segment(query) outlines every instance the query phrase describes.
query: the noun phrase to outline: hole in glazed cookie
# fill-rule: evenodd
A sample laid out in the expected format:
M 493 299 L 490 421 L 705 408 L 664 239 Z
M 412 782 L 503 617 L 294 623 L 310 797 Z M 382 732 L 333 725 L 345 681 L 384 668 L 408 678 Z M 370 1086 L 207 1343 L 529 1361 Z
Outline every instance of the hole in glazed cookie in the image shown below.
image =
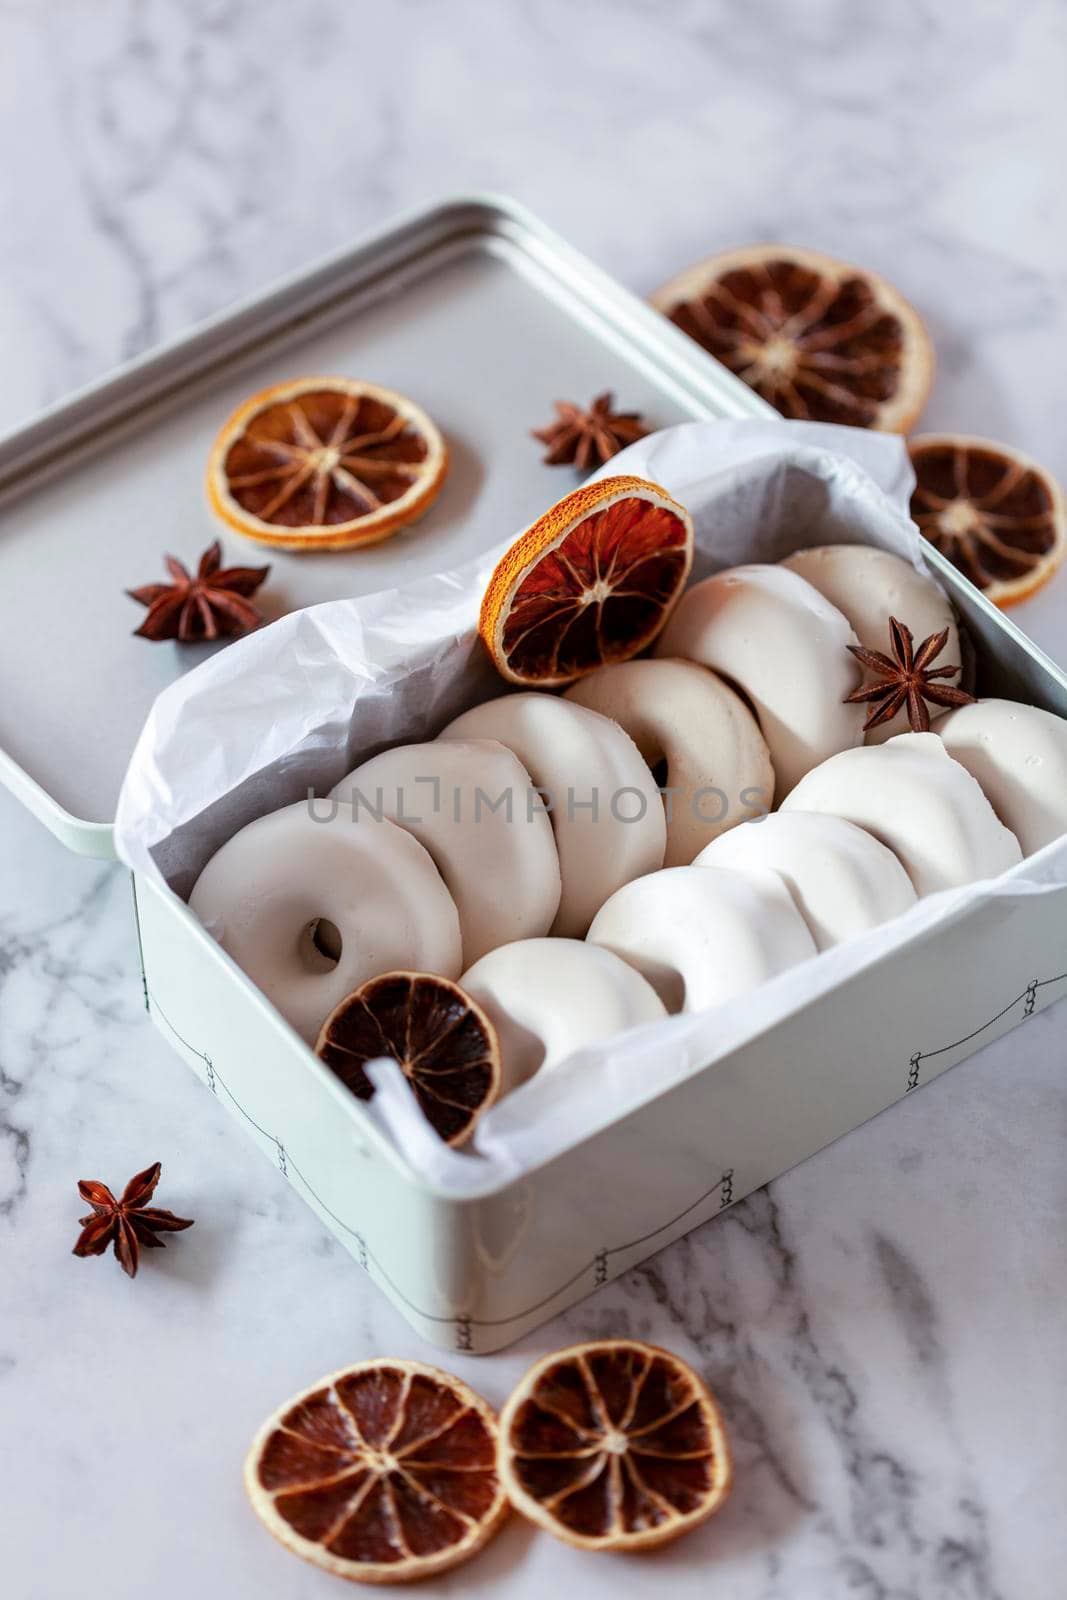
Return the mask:
M 312 972 L 321 973 L 332 971 L 338 965 L 343 949 L 343 941 L 339 928 L 327 918 L 315 918 L 302 931 L 300 942 L 301 954 L 305 964 Z
M 641 972 L 655 990 L 667 1011 L 672 1015 L 681 1012 L 685 1004 L 686 992 L 686 984 L 682 973 L 675 967 L 667 963 L 647 958 L 641 965 Z
M 684 1008 L 686 996 L 686 986 L 684 978 L 676 971 L 668 969 L 664 971 L 655 984 L 666 1009 L 671 1016 L 680 1013 Z
M 758 712 L 755 704 L 741 684 L 726 673 L 717 674 L 739 698 L 751 714 L 758 726 L 760 725 Z

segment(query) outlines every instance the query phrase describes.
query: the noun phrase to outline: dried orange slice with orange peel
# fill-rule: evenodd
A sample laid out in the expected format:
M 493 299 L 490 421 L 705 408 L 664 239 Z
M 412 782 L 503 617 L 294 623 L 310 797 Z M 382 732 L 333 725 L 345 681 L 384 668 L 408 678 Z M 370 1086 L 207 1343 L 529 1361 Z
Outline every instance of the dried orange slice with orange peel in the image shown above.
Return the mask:
M 286 1401 L 259 1430 L 245 1463 L 245 1484 L 255 1512 L 285 1548 L 323 1570 L 353 1581 L 380 1584 L 407 1582 L 438 1574 L 470 1558 L 493 1536 L 507 1513 L 508 1504 L 495 1463 L 497 1422 L 490 1407 L 463 1382 L 435 1368 L 407 1360 L 377 1359 L 356 1363 Z
M 908 442 L 916 479 L 910 511 L 921 532 L 992 601 L 1003 608 L 1028 598 L 1056 572 L 1067 553 L 1067 512 L 1061 487 L 1036 461 L 1011 447 L 983 439 L 951 434 L 919 435 Z
M 671 1352 L 634 1340 L 602 1340 L 580 1345 L 542 1358 L 525 1376 L 504 1406 L 499 1423 L 499 1474 L 514 1507 L 530 1520 L 570 1545 L 590 1550 L 636 1551 L 671 1542 L 704 1522 L 722 1505 L 732 1482 L 731 1456 L 723 1422 L 713 1397 L 695 1372 Z
M 260 543 L 289 551 L 344 550 L 378 543 L 419 518 L 437 497 L 448 466 L 447 449 L 439 431 L 423 410 L 399 393 L 363 381 L 334 377 L 296 379 L 264 390 L 243 403 L 225 423 L 212 446 L 207 469 L 207 491 L 212 508 L 232 529 Z
M 718 253 L 677 275 L 652 295 L 652 303 L 787 418 L 846 424 L 905 433 L 914 425 L 930 393 L 935 367 L 933 347 L 922 319 L 908 301 L 881 276 L 816 251 L 766 243 Z
M 689 575 L 693 551 L 693 527 L 688 512 L 660 487 L 637 477 L 618 476 L 587 484 L 564 497 L 521 535 L 498 562 L 484 594 L 478 628 L 500 674 L 511 682 L 546 689 L 570 683 L 606 663 L 630 659 L 649 645 L 662 628 Z
M 432 974 L 398 971 L 371 978 L 341 1002 L 324 1022 L 316 1043 L 316 1055 L 358 1098 L 371 1099 L 374 1089 L 364 1069 L 368 1061 L 385 1057 L 398 1062 L 427 1120 L 446 1143 L 458 1147 L 470 1137 L 481 1115 L 498 1097 L 501 1081 L 500 1051 L 495 1028 L 480 1006 L 454 982 Z

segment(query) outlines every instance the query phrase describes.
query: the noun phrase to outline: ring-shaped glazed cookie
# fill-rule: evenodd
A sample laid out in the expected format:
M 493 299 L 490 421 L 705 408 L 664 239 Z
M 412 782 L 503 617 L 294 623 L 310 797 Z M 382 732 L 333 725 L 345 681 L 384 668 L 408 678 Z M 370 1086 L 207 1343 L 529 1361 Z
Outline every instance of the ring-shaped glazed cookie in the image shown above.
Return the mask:
M 537 1072 L 549 1070 L 573 1052 L 635 1026 L 665 1017 L 664 1006 L 649 983 L 630 965 L 605 948 L 585 941 L 540 937 L 517 942 L 492 951 L 464 973 L 460 986 L 481 1006 L 495 1026 L 500 1046 L 503 1079 L 501 1093 L 509 1092 Z
M 978 783 L 960 763 L 951 758 L 937 733 L 900 734 L 883 745 L 866 746 L 838 754 L 808 774 L 784 802 L 783 811 L 825 812 L 846 818 L 874 835 L 898 856 L 919 896 L 997 875 L 1023 859 L 1017 837 L 1002 825 Z
M 894 853 L 867 831 L 842 818 L 822 813 L 786 809 L 735 829 L 717 839 L 695 859 L 697 865 L 774 871 L 782 878 L 821 951 L 892 919 L 915 903 L 917 896 L 907 873 Z
M 780 802 L 806 773 L 833 754 L 863 743 L 864 706 L 844 703 L 849 693 L 860 686 L 863 672 L 847 648 L 859 641 L 845 617 L 806 580 L 781 565 L 755 564 L 731 568 L 694 585 L 682 597 L 656 643 L 656 657 L 681 657 L 708 666 L 735 684 L 751 704 L 769 748 L 776 779 L 776 799 Z
M 203 869 L 190 897 L 190 909 L 300 1035 L 312 1043 L 333 1007 L 369 978 L 394 970 L 419 970 L 457 978 L 462 964 L 459 918 L 454 903 L 429 854 L 408 832 L 389 821 L 357 815 L 343 802 L 300 802 L 250 822 L 221 847 Z
M 430 854 L 455 901 L 459 913 L 465 966 L 506 942 L 546 935 L 559 908 L 560 868 L 549 816 L 527 804 L 531 778 L 515 754 L 495 740 L 439 740 L 395 747 L 363 763 L 336 786 L 331 794 L 392 820 L 412 833 Z
M 814 940 L 782 880 L 775 873 L 753 870 L 742 872 L 707 865 L 663 869 L 624 886 L 603 906 L 589 929 L 588 941 L 605 946 L 633 966 L 652 984 L 669 1011 L 698 1011 L 744 995 L 768 979 L 817 953 Z
M 654 774 L 662 766 L 667 829 L 665 866 L 686 865 L 712 840 L 758 813 L 769 810 L 773 802 L 774 775 L 767 746 L 754 716 L 735 691 L 711 670 L 690 661 L 644 659 L 602 666 L 566 691 L 565 697 L 615 720 L 633 740 Z
M 455 719 L 439 736 L 443 739 L 494 739 L 512 749 L 537 787 L 532 802 L 547 805 L 557 845 L 561 879 L 561 902 L 550 932 L 564 937 L 582 937 L 600 906 L 620 885 L 661 866 L 667 839 L 663 803 L 654 780 L 632 739 L 613 720 L 551 694 L 533 691 L 504 696 L 481 704 Z

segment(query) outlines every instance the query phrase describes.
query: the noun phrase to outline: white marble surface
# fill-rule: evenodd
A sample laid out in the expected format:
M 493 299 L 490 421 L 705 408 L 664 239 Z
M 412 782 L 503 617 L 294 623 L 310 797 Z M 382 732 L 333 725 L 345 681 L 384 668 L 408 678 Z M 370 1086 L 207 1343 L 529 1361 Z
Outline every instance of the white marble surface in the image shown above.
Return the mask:
M 710 248 L 773 236 L 824 247 L 879 267 L 927 314 L 942 361 L 927 424 L 989 433 L 1025 446 L 1067 479 L 1063 361 L 1067 295 L 1067 214 L 1062 204 L 1067 16 L 1058 0 L 736 5 L 727 0 L 394 4 L 309 0 L 7 0 L 0 10 L 0 424 L 13 424 L 108 367 L 408 205 L 469 186 L 511 190 L 640 292 Z M 478 1563 L 424 1593 L 498 1594 L 731 1594 L 735 1600 L 1050 1600 L 1064 1591 L 1065 1212 L 1063 1006 L 1053 1009 L 500 1357 L 454 1362 L 495 1402 L 538 1351 L 589 1333 L 641 1333 L 694 1359 L 724 1399 L 740 1469 L 732 1503 L 707 1530 L 653 1561 L 581 1557 L 513 1525 Z M 148 1025 L 141 1004 L 125 875 L 69 856 L 0 791 L 0 1483 L 4 1593 L 16 1599 L 326 1596 L 338 1586 L 276 1549 L 246 1509 L 238 1468 L 253 1427 L 283 1395 L 361 1354 L 427 1352 Z M 154 1157 L 165 1165 L 159 1201 L 198 1221 L 129 1284 L 112 1261 L 73 1261 L 81 1175 L 119 1183 Z M 1016 615 L 1051 652 L 1067 660 L 1067 576 Z

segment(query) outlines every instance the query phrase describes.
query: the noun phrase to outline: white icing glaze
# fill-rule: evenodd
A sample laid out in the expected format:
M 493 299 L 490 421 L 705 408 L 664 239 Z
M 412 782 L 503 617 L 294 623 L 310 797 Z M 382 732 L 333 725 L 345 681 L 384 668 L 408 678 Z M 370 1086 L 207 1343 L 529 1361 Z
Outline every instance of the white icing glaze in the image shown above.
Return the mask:
M 893 615 L 911 630 L 917 644 L 930 635 L 949 629 L 946 645 L 936 664 L 961 666 L 961 647 L 955 616 L 947 595 L 931 577 L 919 573 L 911 564 L 893 553 L 865 545 L 819 546 L 797 552 L 781 563 L 808 581 L 843 614 L 864 646 L 891 655 L 888 622 Z M 901 710 L 888 722 L 866 734 L 866 743 L 884 743 L 887 739 L 910 729 L 906 710 Z M 945 715 L 945 708 L 929 703 L 931 720 Z M 942 680 L 947 684 L 959 683 L 959 670 L 953 678 Z
M 846 818 L 872 833 L 898 855 L 919 896 L 996 875 L 1022 860 L 1017 837 L 1001 824 L 977 782 L 947 751 L 936 733 L 911 733 L 897 736 L 882 746 L 868 746 L 837 755 L 806 776 L 784 803 L 785 810 L 826 812 Z
M 774 776 L 767 745 L 751 712 L 737 694 L 709 669 L 688 661 L 643 659 L 603 666 L 568 689 L 566 697 L 614 719 L 634 741 L 648 766 L 666 765 L 667 840 L 665 866 L 688 864 L 707 843 L 760 810 L 769 810 L 773 800 Z
M 388 817 L 407 829 L 430 853 L 459 910 L 464 964 L 472 964 L 488 951 L 507 942 L 547 934 L 559 907 L 560 869 L 551 824 L 544 812 L 527 808 L 530 776 L 512 751 L 494 740 L 456 740 L 398 746 L 363 763 L 337 785 L 331 794 Z
M 378 821 L 338 801 L 311 806 L 302 801 L 249 823 L 228 841 L 205 866 L 190 896 L 190 907 L 222 946 L 296 1030 L 312 1044 L 331 1009 L 367 979 L 394 969 L 422 970 L 456 978 L 462 967 L 459 918 L 453 901 L 428 853 L 410 833 L 386 820 Z M 333 924 L 342 940 L 335 966 L 312 942 L 311 931 L 320 919 Z
M 816 943 L 778 874 L 750 869 L 743 872 L 711 866 L 666 868 L 626 885 L 611 897 L 594 919 L 587 938 L 625 959 L 647 978 L 669 1010 L 701 1010 L 743 995 L 778 973 L 816 954 Z
M 524 692 L 488 701 L 459 716 L 439 735 L 443 739 L 495 739 L 515 752 L 535 784 L 551 798 L 550 816 L 558 852 L 562 888 L 559 909 L 550 932 L 569 937 L 583 936 L 600 905 L 622 884 L 661 865 L 666 841 L 664 810 L 656 785 L 635 744 L 616 723 L 587 708 L 546 693 Z
M 843 703 L 847 695 L 860 684 L 863 673 L 846 646 L 859 642 L 845 617 L 810 584 L 781 565 L 751 565 L 732 568 L 694 585 L 683 595 L 656 644 L 656 657 L 677 656 L 704 664 L 738 685 L 753 707 L 770 750 L 779 802 L 810 769 L 837 752 L 861 744 L 865 707 Z
M 956 709 L 938 722 L 936 730 L 952 758 L 962 764 L 980 784 L 1001 821 L 1016 834 L 1026 856 L 1067 832 L 1067 720 L 1037 707 L 993 698 Z
M 732 868 L 743 871 L 753 868 L 773 871 L 782 878 L 821 951 L 891 919 L 916 902 L 916 891 L 896 855 L 864 829 L 834 815 L 787 809 L 729 831 L 701 852 L 694 864 Z
M 584 941 L 561 938 L 537 938 L 509 944 L 486 955 L 461 977 L 461 986 L 482 1006 L 495 1026 L 500 1040 L 503 1075 L 502 1094 L 510 1091 L 539 1071 L 549 1070 L 574 1051 L 632 1027 L 662 1018 L 666 1012 L 654 990 L 637 971 L 610 951 Z

